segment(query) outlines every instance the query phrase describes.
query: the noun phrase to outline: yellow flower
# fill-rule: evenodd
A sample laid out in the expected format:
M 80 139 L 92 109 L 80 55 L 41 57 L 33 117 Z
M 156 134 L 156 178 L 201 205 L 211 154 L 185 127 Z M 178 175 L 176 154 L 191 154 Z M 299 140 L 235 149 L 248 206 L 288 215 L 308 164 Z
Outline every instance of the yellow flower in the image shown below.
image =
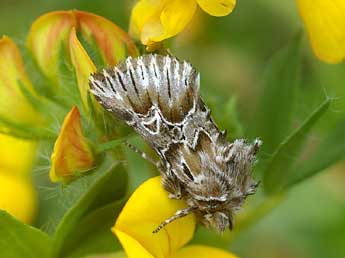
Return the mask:
M 134 37 L 139 38 L 144 45 L 151 45 L 176 35 L 184 29 L 192 18 L 198 5 L 206 12 L 214 16 L 224 16 L 229 14 L 234 8 L 237 0 L 139 0 L 132 11 L 130 25 L 130 32 Z
M 11 136 L 0 134 L 0 171 L 5 171 L 10 174 L 13 175 L 27 177 L 31 171 L 33 164 L 33 162 L 36 156 L 36 149 L 37 145 L 36 142 L 28 140 L 20 139 Z M 19 160 L 17 154 L 21 153 Z
M 18 139 L 11 136 L 0 134 L 0 209 L 5 210 L 13 216 L 25 223 L 30 223 L 33 221 L 37 208 L 37 198 L 35 190 L 30 178 L 30 174 L 35 157 L 36 147 L 36 143 L 32 141 Z M 18 158 L 18 153 L 21 153 L 19 160 Z
M 334 64 L 342 61 L 345 57 L 345 0 L 297 0 L 299 11 L 305 25 L 311 44 L 313 50 L 316 56 L 323 61 Z
M 206 258 L 210 257 L 225 258 L 236 258 L 236 256 L 222 250 L 215 248 L 204 246 L 193 245 L 185 247 L 183 246 L 192 239 L 196 225 L 195 215 L 191 214 L 173 222 L 157 233 L 153 235 L 152 231 L 163 221 L 174 214 L 179 209 L 185 208 L 186 204 L 180 200 L 172 200 L 168 197 L 168 193 L 161 187 L 161 177 L 155 177 L 143 183 L 133 194 L 130 198 L 120 214 L 112 230 L 117 236 L 126 251 L 128 258 Z
M 80 173 L 85 172 L 93 168 L 95 160 L 92 150 L 82 131 L 80 118 L 80 114 L 76 106 L 66 115 L 60 133 L 55 143 L 54 150 L 51 156 L 52 163 L 50 173 L 50 179 L 54 182 L 67 181 Z
M 32 222 L 37 209 L 37 198 L 36 193 L 32 184 L 26 177 L 15 176 L 10 174 L 10 171 L 4 171 L 0 170 L 0 209 L 4 210 L 6 211 L 19 220 L 25 223 L 30 223 Z

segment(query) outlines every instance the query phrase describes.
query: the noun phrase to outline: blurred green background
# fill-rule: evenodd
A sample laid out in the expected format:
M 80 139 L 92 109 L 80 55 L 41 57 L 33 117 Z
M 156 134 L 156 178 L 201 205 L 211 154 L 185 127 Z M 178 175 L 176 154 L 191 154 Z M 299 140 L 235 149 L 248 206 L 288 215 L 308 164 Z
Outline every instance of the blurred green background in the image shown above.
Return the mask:
M 239 115 L 238 119 L 245 125 L 249 125 L 262 91 L 261 82 L 265 67 L 270 57 L 278 50 L 284 46 L 299 32 L 303 31 L 303 72 L 296 117 L 305 117 L 322 99 L 324 94 L 335 98 L 330 111 L 317 125 L 309 140 L 310 147 L 327 136 L 327 132 L 337 124 L 339 119 L 345 117 L 345 64 L 328 65 L 316 60 L 312 53 L 299 17 L 295 1 L 258 0 L 244 1 L 239 0 L 233 14 L 223 18 L 217 18 L 206 15 L 199 10 L 192 24 L 178 37 L 168 42 L 171 51 L 180 58 L 190 60 L 201 73 L 201 86 L 205 101 L 213 107 L 215 115 L 222 114 L 223 105 L 231 96 L 236 96 Z M 240 233 L 231 243 L 230 250 L 242 258 L 304 258 L 345 257 L 345 163 L 339 163 L 327 172 L 314 177 L 290 190 L 286 201 L 277 207 L 265 217 L 247 230 Z M 5 34 L 23 43 L 32 22 L 39 16 L 49 11 L 61 9 L 76 9 L 90 11 L 108 18 L 127 31 L 130 11 L 134 1 L 122 0 L 0 0 L 0 34 Z

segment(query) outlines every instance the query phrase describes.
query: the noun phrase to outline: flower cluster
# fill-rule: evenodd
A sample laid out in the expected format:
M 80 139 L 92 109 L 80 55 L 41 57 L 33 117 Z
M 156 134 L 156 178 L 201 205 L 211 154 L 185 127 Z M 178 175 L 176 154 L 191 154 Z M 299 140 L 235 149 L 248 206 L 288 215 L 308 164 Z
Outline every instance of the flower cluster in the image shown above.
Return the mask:
M 2 100 L 0 104 L 0 135 L 1 154 L 0 171 L 0 189 L 1 193 L 0 208 L 4 209 L 26 223 L 32 222 L 36 208 L 36 194 L 32 185 L 30 172 L 36 157 L 37 144 L 42 140 L 56 139 L 54 150 L 51 156 L 51 166 L 50 177 L 53 182 L 61 181 L 66 182 L 82 172 L 86 172 L 94 167 L 95 156 L 89 140 L 83 134 L 79 109 L 87 116 L 91 116 L 91 106 L 94 110 L 97 106 L 88 95 L 88 76 L 97 70 L 96 66 L 81 43 L 79 38 L 83 39 L 86 45 L 94 46 L 98 51 L 103 66 L 112 66 L 129 55 L 136 56 L 138 52 L 136 47 L 128 35 L 113 23 L 99 16 L 89 13 L 78 11 L 58 11 L 41 16 L 33 23 L 27 39 L 27 48 L 44 78 L 44 86 L 33 83 L 27 71 L 19 49 L 13 40 L 5 36 L 0 39 L 0 96 Z M 66 89 L 65 81 L 60 80 L 63 78 L 62 65 L 75 72 L 78 89 Z M 58 136 L 55 128 L 50 127 L 56 121 L 66 116 Z
M 41 91 L 30 79 L 23 63 L 19 49 L 11 39 L 3 37 L 1 48 L 2 61 L 8 65 L 0 81 L 6 85 L 3 98 L 9 101 L 1 104 L 0 115 L 4 116 L 3 127 L 7 129 L 6 133 L 34 139 L 29 142 L 25 140 L 16 140 L 30 145 L 32 149 L 26 153 L 33 155 L 27 158 L 30 162 L 26 166 L 32 166 L 36 145 L 43 139 L 55 139 L 51 160 L 50 178 L 52 182 L 60 182 L 67 183 L 98 166 L 101 157 L 96 150 L 96 145 L 113 137 L 113 132 L 106 129 L 102 123 L 107 120 L 106 115 L 89 93 L 88 77 L 101 68 L 113 66 L 129 55 L 135 56 L 140 53 L 130 37 L 113 23 L 97 15 L 79 11 L 59 11 L 46 14 L 38 18 L 31 27 L 27 41 L 27 47 L 48 88 Z M 210 247 L 198 246 L 182 247 L 192 238 L 195 228 L 195 218 L 191 216 L 171 225 L 155 236 L 149 227 L 171 214 L 184 205 L 182 201 L 170 200 L 160 184 L 160 178 L 155 178 L 143 184 L 133 195 L 120 215 L 113 230 L 122 243 L 129 257 L 201 257 L 200 254 L 211 253 L 220 257 L 235 257 L 224 251 Z M 17 198 L 30 198 L 29 190 L 24 186 L 1 180 L 8 186 L 1 191 L 10 191 L 14 187 L 20 188 L 23 193 L 19 192 Z M 23 211 L 29 216 L 27 206 L 8 208 L 4 203 L 2 207 L 11 212 L 11 209 L 18 209 L 16 214 L 19 219 Z M 64 78 L 68 70 L 74 74 L 77 88 L 73 88 Z M 219 8 L 212 9 L 206 1 L 198 1 L 203 8 L 215 14 L 221 15 Z M 59 120 L 63 118 L 62 124 L 57 130 L 50 126 L 54 119 Z M 140 214 L 148 214 L 147 209 L 153 209 L 158 211 L 150 217 L 136 216 Z M 158 191 L 160 198 L 151 203 L 151 207 L 146 204 Z M 19 111 L 5 118 L 8 109 Z M 24 200 L 28 206 L 35 207 L 28 200 Z M 27 223 L 32 219 L 22 218 Z M 27 167 L 21 170 L 29 171 L 31 169 Z M 185 26 L 175 30 L 175 34 Z M 18 170 L 20 164 L 15 164 Z M 21 204 L 17 200 L 14 204 Z M 138 227 L 139 222 L 143 227 Z M 170 31 L 167 35 L 173 35 Z
M 113 128 L 114 121 L 99 105 L 89 93 L 89 75 L 100 69 L 113 66 L 128 56 L 136 56 L 142 53 L 129 35 L 109 20 L 94 14 L 76 10 L 51 12 L 40 17 L 34 22 L 30 30 L 25 47 L 19 48 L 13 40 L 5 36 L 0 39 L 0 204 L 0 208 L 5 210 L 25 223 L 32 223 L 37 207 L 37 197 L 31 179 L 30 172 L 36 159 L 37 146 L 42 142 L 54 143 L 51 152 L 50 177 L 52 182 L 68 183 L 99 166 L 103 157 L 96 146 L 122 135 Z M 152 229 L 186 205 L 183 201 L 171 200 L 161 186 L 159 176 L 145 182 L 132 194 L 119 216 L 112 230 L 120 241 L 128 257 L 166 258 L 205 257 L 235 258 L 235 256 L 220 249 L 197 245 L 185 246 L 192 238 L 196 227 L 196 217 L 190 215 L 171 224 L 156 234 L 152 234 Z M 232 12 L 236 4 L 236 0 L 156 0 L 141 0 L 133 7 L 130 24 L 130 34 L 135 39 L 139 39 L 143 45 L 147 46 L 146 51 L 153 51 L 160 47 L 161 42 L 178 34 L 188 25 L 198 7 L 213 16 L 225 16 Z M 341 0 L 297 0 L 299 10 L 308 33 L 313 50 L 318 58 L 329 63 L 338 63 L 345 58 L 345 2 Z M 26 57 L 32 61 L 35 71 L 44 79 L 39 83 L 33 80 L 22 57 L 23 48 L 27 49 Z M 56 129 L 56 120 L 62 123 Z

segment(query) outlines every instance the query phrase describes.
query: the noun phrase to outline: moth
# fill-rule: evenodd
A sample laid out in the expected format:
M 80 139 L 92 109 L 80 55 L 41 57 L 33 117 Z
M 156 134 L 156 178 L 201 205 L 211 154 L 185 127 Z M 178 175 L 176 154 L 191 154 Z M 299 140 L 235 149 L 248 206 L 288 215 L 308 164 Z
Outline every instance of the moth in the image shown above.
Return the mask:
M 205 105 L 199 94 L 200 75 L 189 62 L 179 61 L 176 57 L 151 54 L 135 58 L 129 57 L 123 62 L 110 69 L 106 69 L 90 76 L 89 82 L 91 91 L 102 106 L 131 127 L 149 144 L 158 155 L 160 159 L 156 164 L 161 174 L 163 187 L 168 192 L 170 198 L 186 200 L 187 208 L 176 211 L 175 215 L 162 222 L 152 233 L 156 233 L 168 224 L 193 212 L 201 224 L 215 229 L 219 232 L 223 232 L 227 228 L 233 229 L 234 215 L 241 207 L 247 196 L 254 194 L 258 185 L 252 178 L 250 170 L 256 159 L 256 155 L 262 142 L 257 139 L 250 145 L 243 139 L 238 139 L 233 142 L 227 142 L 226 131 L 220 131 L 211 117 L 209 108 Z M 147 154 L 142 156 L 148 159 Z

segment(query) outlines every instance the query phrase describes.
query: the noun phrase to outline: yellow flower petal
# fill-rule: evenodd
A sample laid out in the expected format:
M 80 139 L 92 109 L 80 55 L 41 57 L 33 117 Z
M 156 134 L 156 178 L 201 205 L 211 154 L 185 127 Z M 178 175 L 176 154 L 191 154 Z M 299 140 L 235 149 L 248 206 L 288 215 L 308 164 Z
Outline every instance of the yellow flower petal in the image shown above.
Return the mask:
M 340 63 L 345 57 L 345 1 L 341 0 L 297 0 L 300 14 L 304 22 L 314 52 L 317 57 L 322 60 L 329 63 Z
M 212 257 L 221 258 L 236 258 L 238 257 L 221 249 L 210 247 L 198 245 L 192 245 L 183 248 L 173 255 L 172 254 L 171 258 L 208 258 Z
M 35 215 L 37 208 L 37 198 L 36 193 L 30 181 L 25 178 L 9 175 L 0 170 L 0 209 L 4 210 L 11 214 L 19 220 L 25 223 L 31 223 Z
M 130 258 L 134 258 L 138 257 L 143 258 L 156 258 L 150 254 L 139 242 L 132 237 L 125 233 L 119 230 L 116 230 L 116 228 L 114 228 L 113 231 L 117 236 L 119 239 L 121 243 L 125 248 L 128 254 L 128 257 Z
M 19 139 L 11 136 L 5 135 L 0 134 L 0 171 L 6 171 L 6 173 L 13 175 L 17 175 L 27 177 L 31 171 L 32 167 L 36 154 L 36 148 L 37 144 L 35 142 L 27 140 Z M 20 159 L 17 158 L 18 153 L 21 153 Z
M 133 35 L 140 35 L 141 42 L 145 45 L 153 44 L 176 35 L 184 29 L 193 17 L 196 9 L 196 1 L 172 0 L 171 1 L 165 0 L 156 1 L 148 0 L 140 0 L 133 9 L 131 17 L 131 23 L 130 30 Z
M 135 6 L 133 7 L 130 20 L 130 27 L 129 31 L 131 36 L 137 39 L 140 39 L 143 28 L 149 19 L 152 17 L 159 15 L 160 12 L 162 8 L 162 2 L 164 2 L 160 0 L 156 1 L 144 0 L 142 0 L 137 2 Z
M 82 132 L 80 118 L 80 114 L 77 108 L 73 107 L 71 111 L 66 116 L 59 135 L 55 143 L 54 150 L 51 157 L 52 165 L 50 172 L 50 177 L 53 182 L 64 181 L 68 180 L 80 173 L 90 170 L 93 166 L 95 161 L 92 150 Z
M 25 72 L 23 62 L 19 51 L 14 42 L 9 37 L 2 37 L 0 40 L 0 117 L 14 122 L 29 123 L 38 123 L 40 120 L 40 116 L 33 108 L 24 96 L 20 88 L 21 86 L 25 87 L 31 94 L 35 95 L 33 88 Z
M 161 22 L 164 29 L 165 37 L 171 37 L 177 34 L 183 30 L 188 24 L 191 20 L 196 10 L 196 5 L 195 1 L 176 0 L 172 1 L 169 1 L 169 4 L 166 4 L 160 16 Z M 160 37 L 159 36 L 157 39 L 152 39 L 160 41 L 164 38 Z
M 231 13 L 233 10 L 236 4 L 236 0 L 197 0 L 197 1 L 199 5 L 204 11 L 213 16 L 225 16 Z
M 192 214 L 177 220 L 167 226 L 156 234 L 151 233 L 163 221 L 172 216 L 177 210 L 185 208 L 186 204 L 182 201 L 169 199 L 168 194 L 162 187 L 160 177 L 155 177 L 143 183 L 133 194 L 130 198 L 120 214 L 115 225 L 112 230 L 119 238 L 129 258 L 145 257 L 166 258 L 184 245 L 192 238 L 195 228 L 195 218 Z
M 98 70 L 81 44 L 77 37 L 75 28 L 73 28 L 70 34 L 70 39 L 69 43 L 72 62 L 75 68 L 79 89 L 84 106 L 88 111 L 88 101 L 89 77 L 91 73 L 94 73 Z
M 47 77 L 55 81 L 57 80 L 59 59 L 62 50 L 68 53 L 69 47 L 69 39 L 72 27 L 87 40 L 90 45 L 96 44 L 99 49 L 102 56 L 107 65 L 111 66 L 115 65 L 118 61 L 124 59 L 127 55 L 138 56 L 138 51 L 135 45 L 126 33 L 110 21 L 102 17 L 91 13 L 79 11 L 56 11 L 44 15 L 40 17 L 33 23 L 28 36 L 27 43 L 37 61 L 39 66 Z

